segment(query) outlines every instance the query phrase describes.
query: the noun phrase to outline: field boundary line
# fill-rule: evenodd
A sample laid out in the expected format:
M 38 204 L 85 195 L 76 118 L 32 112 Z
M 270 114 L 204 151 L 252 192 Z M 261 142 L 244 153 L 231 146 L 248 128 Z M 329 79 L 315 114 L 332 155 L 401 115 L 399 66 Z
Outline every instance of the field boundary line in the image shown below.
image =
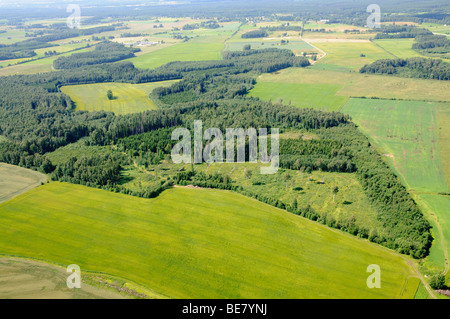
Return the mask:
M 327 56 L 327 53 L 321 49 L 314 45 L 309 42 L 301 37 L 301 40 L 308 44 L 309 45 L 313 47 L 317 50 L 323 53 L 323 56 L 319 59 L 315 61 L 314 61 L 310 64 L 313 65 L 321 60 Z
M 371 38 L 368 40 L 376 46 L 380 48 L 384 51 L 396 58 L 400 58 L 394 54 L 381 46 L 375 42 L 374 42 L 372 38 Z

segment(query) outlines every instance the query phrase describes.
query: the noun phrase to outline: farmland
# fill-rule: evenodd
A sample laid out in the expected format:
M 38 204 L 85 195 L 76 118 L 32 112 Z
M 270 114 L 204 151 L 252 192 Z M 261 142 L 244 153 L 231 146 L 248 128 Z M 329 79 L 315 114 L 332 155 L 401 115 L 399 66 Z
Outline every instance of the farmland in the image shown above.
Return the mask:
M 358 41 L 343 41 L 325 40 L 313 41 L 309 40 L 309 42 L 313 44 L 320 49 L 327 52 L 327 56 L 314 65 L 312 68 L 316 68 L 322 70 L 332 70 L 338 68 L 343 71 L 357 71 L 364 65 L 375 61 L 379 59 L 387 59 L 395 57 L 371 42 L 362 40 Z
M 179 298 L 312 298 L 316 297 L 327 298 L 412 298 L 420 282 L 404 258 L 383 248 L 327 228 L 242 196 L 222 191 L 177 188 L 167 191 L 156 199 L 145 200 L 69 184 L 51 183 L 1 205 L 0 248 L 6 254 L 48 260 L 63 265 L 76 263 L 86 272 L 97 271 L 135 282 L 164 295 Z M 374 262 L 383 269 L 383 287 L 377 290 L 368 289 L 366 285 L 366 267 Z M 275 250 L 277 259 L 270 258 Z M 322 288 L 326 281 L 327 289 Z
M 385 50 L 398 58 L 403 58 L 424 57 L 411 48 L 414 42 L 414 39 L 381 39 L 374 42 Z
M 294 106 L 303 107 L 324 108 L 332 110 L 337 110 L 344 106 L 349 97 L 361 97 L 387 99 L 395 99 L 434 101 L 450 101 L 450 97 L 447 93 L 450 89 L 450 85 L 442 81 L 437 82 L 432 80 L 414 79 L 377 75 L 372 75 L 324 70 L 316 70 L 315 65 L 310 68 L 292 68 L 269 74 L 264 74 L 260 76 L 254 89 L 250 92 L 250 96 L 256 96 L 264 100 L 271 100 L 275 102 L 282 100 L 286 103 L 290 101 Z
M 19 195 L 26 192 L 31 189 L 38 186 L 47 180 L 47 177 L 43 174 L 19 167 L 10 165 L 4 163 L 0 163 L 0 203 L 6 201 Z
M 137 68 L 148 68 L 153 69 L 170 62 L 175 61 L 191 61 L 214 60 L 220 60 L 222 51 L 225 47 L 224 42 L 226 37 L 214 36 L 216 37 L 200 37 L 185 43 L 181 43 L 160 49 L 160 50 L 137 56 L 128 60 L 134 64 Z
M 333 84 L 304 84 L 275 82 L 269 82 L 259 81 L 255 88 L 251 91 L 250 96 L 258 97 L 264 100 L 269 100 L 273 102 L 281 102 L 298 107 L 325 109 L 332 111 L 335 111 L 345 104 L 348 98 L 344 96 L 337 96 L 338 91 L 343 88 L 341 85 Z
M 156 109 L 155 103 L 148 96 L 156 87 L 169 86 L 175 82 L 168 81 L 166 82 L 158 82 L 142 84 L 110 83 L 92 84 L 68 86 L 62 87 L 62 92 L 69 95 L 75 103 L 77 110 L 102 111 L 112 112 L 116 114 L 125 114 L 136 113 Z M 114 96 L 112 100 L 107 99 L 107 90 L 111 90 Z
M 439 228 L 436 224 L 434 232 L 439 241 L 433 245 L 429 261 L 433 266 L 445 264 L 442 249 L 449 251 L 448 244 L 449 237 L 448 226 L 449 220 L 448 213 L 448 198 L 437 194 L 449 192 L 443 168 L 448 165 L 440 153 L 442 139 L 438 139 L 437 108 L 436 103 L 426 102 L 373 100 L 351 99 L 342 111 L 349 113 L 360 127 L 385 154 L 386 158 L 399 174 L 405 184 L 415 195 L 420 203 L 431 219 L 437 218 L 438 223 L 442 229 L 443 238 L 439 232 Z
M 52 10 L 37 19 L 33 9 L 2 12 L 0 19 L 0 246 L 0 299 L 7 298 L 232 298 L 293 299 L 314 298 L 446 298 L 431 291 L 433 276 L 443 273 L 449 286 L 450 224 L 450 120 L 449 69 L 435 57 L 447 55 L 448 14 L 437 11 L 450 9 L 442 0 L 401 11 L 404 2 L 384 4 L 382 28 L 370 28 L 364 4 L 305 4 L 301 1 L 237 1 L 234 7 L 228 1 L 216 0 L 211 7 L 199 0 L 124 6 L 120 0 L 108 5 L 82 6 L 82 26 L 78 31 L 66 26 L 67 18 Z M 201 119 L 205 135 L 207 127 L 257 129 L 280 128 L 280 154 L 268 156 L 281 162 L 276 174 L 261 174 L 262 164 L 235 162 L 176 164 L 172 158 L 174 128 L 189 128 Z M 65 268 L 71 263 L 82 267 L 84 290 L 67 290 Z M 369 264 L 381 267 L 381 290 L 367 287 Z M 187 147 L 196 156 L 215 145 L 214 156 L 223 151 L 204 135 L 201 146 Z M 258 138 L 258 159 L 268 158 Z M 250 135 L 243 151 L 249 158 L 252 153 Z M 416 40 L 421 42 L 423 55 L 411 49 Z

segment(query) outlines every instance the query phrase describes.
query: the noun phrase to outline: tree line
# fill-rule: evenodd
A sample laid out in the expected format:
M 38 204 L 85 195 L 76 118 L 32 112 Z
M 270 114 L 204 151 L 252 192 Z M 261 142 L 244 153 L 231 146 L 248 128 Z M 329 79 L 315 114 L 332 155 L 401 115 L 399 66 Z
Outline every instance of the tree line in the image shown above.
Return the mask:
M 416 58 L 398 59 L 384 59 L 378 60 L 361 68 L 359 73 L 383 74 L 394 75 L 404 77 L 443 80 L 450 80 L 450 65 L 440 59 L 423 58 L 417 57 Z

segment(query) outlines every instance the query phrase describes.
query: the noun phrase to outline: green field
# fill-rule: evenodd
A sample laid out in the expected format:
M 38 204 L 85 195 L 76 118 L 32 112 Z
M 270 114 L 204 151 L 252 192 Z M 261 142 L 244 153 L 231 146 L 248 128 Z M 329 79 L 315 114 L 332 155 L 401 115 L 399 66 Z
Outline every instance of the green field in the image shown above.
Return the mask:
M 344 96 L 337 96 L 336 93 L 344 87 L 342 85 L 328 84 L 301 84 L 293 83 L 271 82 L 266 82 L 260 79 L 248 96 L 258 97 L 264 100 L 275 102 L 282 102 L 285 104 L 290 104 L 297 107 L 325 109 L 326 110 L 335 111 L 345 104 L 348 98 Z
M 444 167 L 448 166 L 448 161 L 441 156 L 438 134 L 437 113 L 437 104 L 432 102 L 402 101 L 355 99 L 351 99 L 344 108 L 343 112 L 350 114 L 353 119 L 378 147 L 385 153 L 385 157 L 397 172 L 406 186 L 414 195 L 427 216 L 436 226 L 433 231 L 436 240 L 432 247 L 429 259 L 430 267 L 438 267 L 442 270 L 445 260 L 445 254 L 449 252 L 450 233 L 448 226 L 450 219 L 448 212 L 450 208 L 449 197 L 438 195 L 439 192 L 448 192 L 448 186 L 445 178 Z
M 226 38 L 225 36 L 215 36 L 213 37 L 201 37 L 193 39 L 188 42 L 181 43 L 166 47 L 162 49 L 144 54 L 138 56 L 127 60 L 133 63 L 136 67 L 153 69 L 173 61 L 191 61 L 214 60 L 221 60 L 222 58 L 221 52 L 225 47 L 224 42 Z
M 234 193 L 213 190 L 180 188 L 168 190 L 156 199 L 147 200 L 64 183 L 50 183 L 0 205 L 0 251 L 6 254 L 40 259 L 63 265 L 78 264 L 84 272 L 100 272 L 135 282 L 160 294 L 176 298 L 413 298 L 420 283 L 406 258 L 366 241 L 355 238 Z M 366 286 L 367 266 L 377 263 L 381 268 L 381 289 L 370 289 Z
M 100 111 L 104 111 L 113 112 L 117 115 L 124 114 L 137 113 L 157 108 L 154 102 L 148 96 L 156 87 L 169 86 L 177 81 L 164 81 L 162 82 L 156 82 L 141 84 L 115 83 L 102 83 L 81 85 L 65 86 L 61 88 L 62 92 L 70 96 L 75 103 L 77 110 Z M 113 100 L 108 100 L 107 93 L 108 89 L 112 91 L 114 96 Z
M 445 81 L 393 77 L 393 76 L 373 75 L 325 70 L 319 70 L 315 68 L 316 64 L 312 67 L 304 68 L 291 68 L 268 74 L 264 74 L 257 78 L 257 82 L 256 89 L 265 83 L 275 85 L 279 83 L 285 84 L 300 84 L 281 91 L 283 95 L 278 92 L 266 92 L 259 90 L 261 94 L 260 98 L 271 95 L 276 95 L 273 101 L 281 97 L 286 104 L 295 97 L 300 98 L 296 91 L 308 91 L 301 88 L 304 83 L 318 89 L 324 87 L 324 91 L 317 94 L 325 96 L 312 96 L 312 98 L 318 100 L 326 98 L 330 104 L 336 103 L 335 105 L 345 101 L 344 97 L 373 97 L 383 99 L 402 99 L 409 100 L 440 101 L 450 101 L 450 84 Z M 334 93 L 329 88 L 331 87 L 336 88 L 341 87 Z
M 450 103 L 437 103 L 437 113 L 436 113 L 438 128 L 438 142 L 440 150 L 441 156 L 444 160 L 443 163 L 444 167 L 443 167 L 447 183 L 447 185 L 450 185 L 450 161 L 444 159 L 450 158 L 450 128 L 449 130 L 450 124 Z
M 233 51 L 242 51 L 245 44 L 246 45 L 251 45 L 251 49 L 265 49 L 272 48 L 287 49 L 297 51 L 310 51 L 315 49 L 313 47 L 304 41 L 293 40 L 289 40 L 289 43 L 283 44 L 280 43 L 281 39 L 279 40 L 266 40 L 260 39 L 249 41 L 246 39 L 244 39 L 248 41 L 231 42 L 227 42 L 226 50 Z
M 424 57 L 411 48 L 415 40 L 413 39 L 381 39 L 379 40 L 375 40 L 374 42 L 388 52 L 398 58 L 403 58 L 403 59 L 415 57 Z
M 11 165 L 3 163 L 0 163 L 0 203 L 8 200 L 26 192 L 31 189 L 38 186 L 42 183 L 44 183 L 47 179 L 46 175 L 30 170 L 16 166 Z
M 350 114 L 355 122 L 386 152 L 386 158 L 389 158 L 406 185 L 411 189 L 418 191 L 443 192 L 448 190 L 443 170 L 443 164 L 438 145 L 436 115 L 436 104 L 431 102 L 399 101 L 363 99 L 350 99 L 342 111 Z
M 362 67 L 367 64 L 374 62 L 379 59 L 385 59 L 394 58 L 393 54 L 390 54 L 370 41 L 356 42 L 335 42 L 332 41 L 328 42 L 312 42 L 315 46 L 327 53 L 328 54 L 311 68 L 325 69 L 340 67 L 341 69 L 351 71 L 357 71 Z M 360 54 L 366 55 L 363 58 Z

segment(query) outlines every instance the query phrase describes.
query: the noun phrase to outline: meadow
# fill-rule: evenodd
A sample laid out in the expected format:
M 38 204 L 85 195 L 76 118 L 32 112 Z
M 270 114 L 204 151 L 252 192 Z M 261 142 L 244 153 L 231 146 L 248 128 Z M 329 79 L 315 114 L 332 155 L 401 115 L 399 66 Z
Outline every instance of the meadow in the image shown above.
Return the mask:
M 42 183 L 46 182 L 47 178 L 46 175 L 30 170 L 16 166 L 11 165 L 4 163 L 0 163 L 0 203 L 4 202 L 19 195 L 24 193 L 33 188 L 38 186 Z
M 85 273 L 99 272 L 137 283 L 162 295 L 177 298 L 413 298 L 420 283 L 407 258 L 383 248 L 237 194 L 224 191 L 201 189 L 177 188 L 166 191 L 156 199 L 144 199 L 63 183 L 50 183 L 0 205 L 0 250 L 5 254 L 38 259 L 61 265 L 78 264 Z M 382 289 L 369 289 L 366 284 L 367 266 L 378 263 L 382 271 Z
M 321 41 L 308 41 L 328 54 L 311 68 L 324 69 L 328 69 L 339 68 L 340 70 L 353 71 L 357 71 L 362 67 L 367 64 L 374 62 L 379 59 L 385 59 L 394 58 L 393 54 L 390 54 L 370 41 L 335 41 L 332 39 Z
M 227 42 L 226 46 L 226 50 L 233 51 L 242 51 L 245 45 L 250 45 L 252 49 L 257 49 L 255 50 L 271 48 L 287 49 L 292 50 L 296 52 L 303 51 L 307 52 L 315 51 L 313 47 L 304 41 L 298 40 L 293 40 L 289 39 L 289 43 L 281 44 L 281 38 L 278 40 L 269 40 L 259 39 L 251 41 Z
M 140 55 L 127 60 L 133 63 L 138 68 L 146 68 L 153 69 L 173 61 L 191 61 L 214 60 L 221 60 L 222 58 L 221 52 L 225 47 L 224 41 L 226 40 L 226 36 L 214 36 L 212 37 L 203 37 L 195 38 L 187 42 L 184 42 L 163 48 L 159 50 Z
M 448 196 L 439 195 L 439 193 L 445 193 L 449 190 L 443 169 L 449 165 L 442 156 L 440 143 L 442 139 L 438 139 L 437 104 L 432 102 L 350 99 L 342 111 L 350 114 L 354 120 L 369 137 L 385 156 L 386 159 L 396 171 L 404 184 L 413 194 L 427 216 L 435 225 L 433 232 L 436 240 L 432 247 L 428 262 L 431 267 L 442 269 L 445 262 L 445 254 L 448 254 L 448 242 L 450 238 L 448 226 L 450 222 L 448 211 L 450 204 Z M 445 145 L 448 147 L 448 140 Z
M 416 51 L 412 49 L 412 46 L 415 41 L 414 39 L 380 39 L 373 42 L 378 45 L 391 54 L 398 58 L 403 58 L 403 59 L 415 57 L 424 57 Z
M 392 76 L 376 75 L 371 75 L 349 72 L 344 72 L 325 70 L 317 70 L 316 65 L 306 68 L 291 68 L 269 74 L 264 74 L 258 77 L 256 86 L 249 94 L 253 96 L 258 96 L 263 99 L 269 99 L 273 95 L 272 102 L 281 99 L 286 103 L 297 98 L 297 103 L 302 104 L 302 96 L 295 92 L 303 92 L 307 102 L 309 91 L 303 87 L 305 85 L 318 90 L 317 94 L 311 98 L 321 102 L 316 104 L 310 103 L 310 106 L 319 107 L 333 105 L 332 109 L 336 109 L 337 105 L 344 106 L 346 99 L 343 97 L 361 97 L 385 99 L 397 99 L 427 101 L 450 101 L 450 97 L 448 93 L 450 89 L 450 84 L 445 81 L 440 81 L 420 79 L 402 78 Z M 275 92 L 269 91 L 271 86 L 280 86 L 281 91 Z M 284 84 L 286 89 L 282 90 Z M 264 86 L 266 90 L 260 89 Z M 329 89 L 334 87 L 334 91 Z M 321 88 L 325 90 L 320 91 Z
M 157 107 L 154 102 L 150 99 L 149 95 L 156 87 L 169 86 L 176 82 L 174 81 L 164 81 L 162 82 L 156 82 L 140 84 L 116 83 L 102 83 L 81 85 L 65 86 L 61 88 L 62 92 L 70 96 L 75 103 L 77 110 L 98 111 L 102 111 L 112 112 L 117 115 L 143 112 L 143 111 L 156 109 Z M 113 92 L 113 99 L 109 100 L 107 96 L 108 89 Z
M 326 110 L 335 111 L 345 104 L 348 98 L 344 96 L 337 96 L 337 92 L 344 87 L 338 84 L 327 84 L 305 83 L 301 84 L 293 83 L 287 83 L 271 81 L 266 82 L 260 78 L 255 86 L 251 91 L 249 96 L 258 97 L 264 100 L 275 102 L 283 102 L 283 104 L 289 104 L 297 107 L 322 109 Z

